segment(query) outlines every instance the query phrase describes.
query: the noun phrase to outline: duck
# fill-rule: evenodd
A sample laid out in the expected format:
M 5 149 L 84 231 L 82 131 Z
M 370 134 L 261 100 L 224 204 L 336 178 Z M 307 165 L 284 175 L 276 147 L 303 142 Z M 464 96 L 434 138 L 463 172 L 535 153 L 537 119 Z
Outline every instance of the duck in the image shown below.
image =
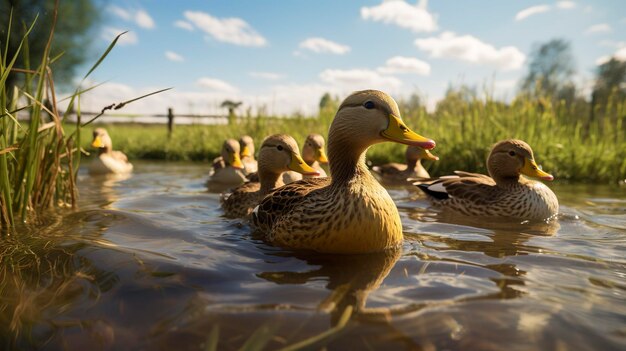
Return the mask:
M 558 199 L 552 190 L 542 182 L 528 179 L 523 176 L 532 177 L 547 181 L 553 181 L 554 177 L 537 166 L 531 147 L 525 141 L 514 139 L 510 139 L 497 142 L 491 150 L 487 160 L 488 175 L 457 171 L 454 175 L 441 177 L 431 182 L 416 184 L 427 196 L 432 204 L 438 207 L 468 216 L 479 217 L 500 217 L 507 218 L 511 217 L 520 219 L 548 221 L 557 215 L 559 208 Z
M 353 254 L 379 252 L 400 246 L 403 240 L 402 225 L 397 207 L 384 187 L 375 179 L 366 166 L 365 157 L 368 148 L 375 144 L 389 141 L 431 149 L 435 147 L 435 142 L 412 131 L 403 122 L 396 102 L 391 96 L 379 90 L 364 90 L 353 93 L 342 102 L 331 124 L 328 134 L 328 158 L 331 177 L 305 179 L 288 184 L 270 191 L 253 211 L 251 221 L 254 232 L 270 244 L 281 247 L 298 250 L 310 250 L 324 253 L 343 254 Z
M 294 171 L 290 171 L 283 173 L 283 182 L 286 184 L 305 178 L 320 177 L 326 177 L 327 175 L 321 164 L 328 164 L 328 159 L 324 150 L 325 142 L 324 138 L 321 134 L 313 133 L 306 137 L 302 150 L 302 157 L 307 164 L 317 170 L 318 175 L 305 175 Z
M 102 128 L 96 128 L 93 132 L 93 139 L 91 146 L 98 149 L 98 157 L 90 163 L 88 170 L 89 173 L 93 175 L 102 174 L 128 174 L 132 172 L 133 166 L 128 160 L 127 156 L 123 152 L 113 150 L 112 141 L 106 129 Z
M 219 192 L 226 189 L 238 186 L 244 183 L 245 179 L 245 175 L 243 173 L 244 166 L 240 157 L 240 145 L 238 141 L 234 139 L 226 139 L 223 143 L 220 156 L 214 159 L 212 168 L 209 174 L 207 185 L 210 191 L 214 191 Z
M 307 164 L 302 158 L 299 152 L 297 143 L 291 136 L 284 134 L 276 134 L 266 138 L 263 142 L 259 151 L 258 170 L 259 182 L 248 182 L 238 187 L 230 194 L 222 197 L 221 204 L 227 218 L 244 218 L 248 216 L 268 192 L 273 189 L 284 185 L 281 177 L 282 173 L 290 170 L 305 175 L 317 175 L 318 171 Z
M 394 163 L 389 163 L 379 166 L 372 167 L 372 171 L 381 179 L 383 183 L 390 184 L 396 184 L 400 185 L 405 184 L 413 184 L 413 181 L 409 182 L 406 178 L 420 178 L 427 179 L 431 177 L 421 163 L 422 158 L 423 159 L 435 161 L 439 160 L 439 157 L 434 155 L 429 151 L 415 146 L 407 146 L 405 154 L 406 164 Z
M 242 162 L 244 166 L 244 175 L 248 175 L 252 173 L 257 172 L 258 166 L 257 161 L 254 156 L 255 150 L 254 142 L 251 136 L 247 135 L 240 136 L 239 142 L 241 150 L 240 154 Z

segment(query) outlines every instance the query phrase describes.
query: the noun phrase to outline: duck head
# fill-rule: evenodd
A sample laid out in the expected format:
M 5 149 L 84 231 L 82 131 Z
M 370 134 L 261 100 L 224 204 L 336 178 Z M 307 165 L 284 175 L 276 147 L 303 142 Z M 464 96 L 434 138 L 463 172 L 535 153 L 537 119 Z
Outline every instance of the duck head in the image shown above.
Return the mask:
M 430 151 L 417 146 L 408 146 L 406 150 L 405 155 L 407 161 L 417 161 L 423 159 L 434 161 L 439 160 L 439 157 L 432 154 Z
M 240 137 L 239 142 L 241 150 L 240 154 L 241 158 L 248 157 L 254 158 L 255 148 L 253 139 L 249 135 L 245 135 Z
M 302 149 L 302 157 L 309 165 L 316 161 L 323 164 L 328 163 L 328 159 L 324 150 L 325 141 L 322 135 L 318 134 L 309 134 L 306 139 L 304 145 Z
M 487 161 L 487 165 L 490 176 L 496 181 L 496 183 L 507 180 L 512 180 L 517 181 L 520 174 L 535 178 L 551 181 L 554 177 L 540 169 L 534 159 L 533 152 L 530 146 L 525 142 L 521 140 L 510 139 L 498 142 L 492 149 Z
M 233 139 L 228 139 L 224 141 L 221 152 L 221 155 L 227 165 L 229 165 L 237 169 L 243 169 L 244 167 L 240 157 L 240 146 L 239 142 Z
M 108 152 L 112 150 L 112 141 L 106 130 L 103 128 L 96 128 L 93 133 L 92 147 L 99 149 L 99 152 Z
M 260 149 L 258 162 L 259 168 L 259 176 L 262 177 L 265 173 L 270 173 L 278 175 L 285 171 L 291 170 L 305 175 L 318 176 L 319 172 L 307 164 L 300 155 L 298 146 L 296 142 L 291 136 L 283 134 L 276 134 L 266 138 L 263 142 Z

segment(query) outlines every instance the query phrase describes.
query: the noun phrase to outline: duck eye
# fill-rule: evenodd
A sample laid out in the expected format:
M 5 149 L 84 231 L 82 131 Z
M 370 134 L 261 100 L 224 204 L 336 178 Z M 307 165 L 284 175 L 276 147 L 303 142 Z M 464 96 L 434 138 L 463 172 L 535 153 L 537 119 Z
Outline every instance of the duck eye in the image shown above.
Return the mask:
M 363 105 L 366 109 L 374 109 L 375 107 L 375 106 L 374 102 L 370 101 L 366 101 Z
M 282 145 L 278 145 L 277 148 L 280 152 L 281 151 L 283 150 L 283 146 Z
M 517 154 L 513 151 L 509 151 L 508 153 L 510 156 L 514 156 Z

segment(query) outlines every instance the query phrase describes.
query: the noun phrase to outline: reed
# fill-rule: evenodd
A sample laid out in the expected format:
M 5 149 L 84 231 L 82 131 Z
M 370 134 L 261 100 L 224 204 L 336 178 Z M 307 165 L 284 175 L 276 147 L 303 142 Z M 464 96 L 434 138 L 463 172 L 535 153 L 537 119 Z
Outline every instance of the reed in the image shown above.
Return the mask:
M 28 58 L 24 62 L 33 62 L 29 56 L 28 48 L 29 34 L 36 25 L 37 19 L 27 28 L 17 51 L 8 56 L 8 36 L 5 47 L 0 50 L 0 229 L 9 228 L 18 221 L 37 220 L 36 215 L 56 206 L 61 207 L 75 207 L 77 202 L 76 178 L 81 159 L 80 147 L 81 143 L 81 126 L 80 96 L 94 88 L 81 89 L 82 82 L 98 67 L 115 45 L 122 34 L 117 36 L 87 73 L 73 94 L 62 100 L 57 100 L 51 65 L 58 57 L 49 58 L 50 49 L 53 41 L 57 12 L 55 7 L 52 27 L 47 40 L 44 52 L 37 65 L 32 67 L 13 67 L 19 54 Z M 10 73 L 22 74 L 23 85 L 10 87 L 6 83 Z M 153 94 L 144 96 L 108 106 L 102 110 L 102 114 L 108 109 L 118 109 L 131 102 Z M 71 130 L 67 130 L 67 118 L 71 110 L 77 112 L 77 118 Z M 66 103 L 65 113 L 61 115 L 58 108 L 59 103 Z

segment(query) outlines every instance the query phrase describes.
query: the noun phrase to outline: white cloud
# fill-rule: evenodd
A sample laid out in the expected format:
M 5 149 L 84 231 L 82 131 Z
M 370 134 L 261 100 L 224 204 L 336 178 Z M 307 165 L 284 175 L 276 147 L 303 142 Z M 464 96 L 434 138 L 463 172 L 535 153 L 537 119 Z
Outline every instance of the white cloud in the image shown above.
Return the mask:
M 362 7 L 360 12 L 363 19 L 386 23 L 390 23 L 405 28 L 409 29 L 415 32 L 432 32 L 438 29 L 436 16 L 428 12 L 427 7 L 427 1 L 422 0 L 418 5 L 411 5 L 404 1 L 384 1 L 379 5 L 371 7 Z
M 276 73 L 270 72 L 250 72 L 250 76 L 261 79 L 270 80 L 279 80 L 285 77 L 284 76 L 284 75 Z
M 126 21 L 132 21 L 136 23 L 139 27 L 147 29 L 154 29 L 155 25 L 154 21 L 146 11 L 141 9 L 137 10 L 133 10 L 125 9 L 114 5 L 108 6 L 108 10 L 114 14 L 118 17 Z
M 561 1 L 557 2 L 556 6 L 561 9 L 572 9 L 576 7 L 576 3 L 572 1 Z
M 108 10 L 120 18 L 127 21 L 131 20 L 132 16 L 129 11 L 126 10 L 120 7 L 113 5 L 112 5 L 108 7 Z
M 255 31 L 247 22 L 239 18 L 217 18 L 203 12 L 195 11 L 184 11 L 185 18 L 199 29 L 208 34 L 215 39 L 219 41 L 242 46 L 251 46 L 256 47 L 265 46 L 267 43 L 266 39 Z
M 417 39 L 414 44 L 419 48 L 430 53 L 431 57 L 440 58 L 448 58 L 460 60 L 478 64 L 492 65 L 503 70 L 511 70 L 520 68 L 524 62 L 525 56 L 520 50 L 513 46 L 507 46 L 497 49 L 493 46 L 483 42 L 477 38 L 470 35 L 457 36 L 454 32 L 444 32 L 438 37 L 434 37 L 423 39 Z
M 626 62 L 626 47 L 621 47 L 623 48 L 618 49 L 613 55 L 600 57 L 595 61 L 596 65 L 601 65 L 607 62 L 612 58 L 613 58 L 619 61 Z
M 379 67 L 377 70 L 381 73 L 389 74 L 400 73 L 413 73 L 419 75 L 427 76 L 430 74 L 431 68 L 429 64 L 425 62 L 415 58 L 409 57 L 396 56 L 387 60 L 385 66 Z
M 330 53 L 335 54 L 342 55 L 350 51 L 350 47 L 342 44 L 340 44 L 323 38 L 316 37 L 312 38 L 309 38 L 301 42 L 299 45 L 300 48 L 305 49 L 312 51 L 316 53 Z
M 193 31 L 194 29 L 192 24 L 188 22 L 181 20 L 177 20 L 179 21 L 174 22 L 174 26 L 179 28 L 184 29 L 188 31 Z
M 176 62 L 183 62 L 184 60 L 184 58 L 180 55 L 174 52 L 170 51 L 166 51 L 165 54 L 165 56 L 168 60 Z
M 117 44 L 122 46 L 127 45 L 132 45 L 138 43 L 138 38 L 135 32 L 127 32 L 119 38 Z M 102 37 L 109 42 L 112 42 L 116 36 L 125 31 L 125 30 L 117 28 L 111 27 L 104 27 L 102 33 Z
M 141 27 L 147 29 L 152 29 L 156 26 L 153 20 L 147 12 L 143 10 L 137 10 L 135 14 L 135 22 Z
M 197 85 L 201 87 L 206 88 L 213 92 L 230 93 L 237 93 L 238 89 L 230 84 L 224 81 L 213 78 L 203 77 L 197 80 Z
M 336 88 L 343 91 L 348 90 L 378 89 L 384 91 L 397 92 L 403 83 L 398 78 L 390 76 L 385 76 L 373 70 L 363 69 L 351 69 L 347 70 L 331 69 L 327 69 L 320 73 L 320 78 L 322 81 L 330 84 Z
M 611 28 L 608 24 L 604 23 L 593 25 L 586 29 L 585 34 L 605 33 L 610 32 L 611 32 Z
M 519 21 L 523 20 L 528 17 L 534 15 L 547 12 L 551 9 L 549 5 L 538 5 L 536 6 L 532 6 L 523 10 L 519 11 L 516 15 L 514 20 Z

